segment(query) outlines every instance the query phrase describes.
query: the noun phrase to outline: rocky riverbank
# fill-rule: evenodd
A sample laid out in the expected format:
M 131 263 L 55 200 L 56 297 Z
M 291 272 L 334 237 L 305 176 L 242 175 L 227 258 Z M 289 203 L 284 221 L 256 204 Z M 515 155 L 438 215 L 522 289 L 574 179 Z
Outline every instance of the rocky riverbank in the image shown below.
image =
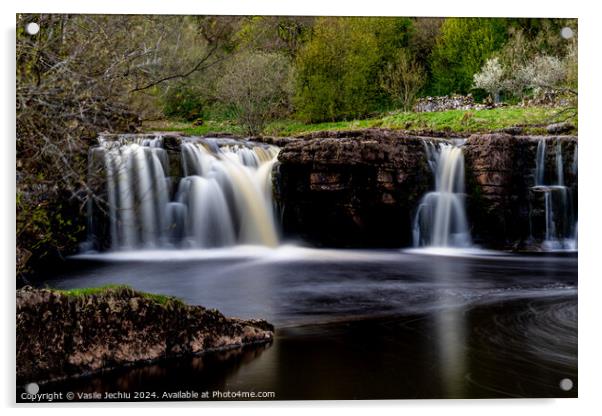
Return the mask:
M 110 288 L 90 292 L 72 293 L 45 289 L 33 289 L 29 287 L 17 290 L 16 315 L 17 340 L 16 347 L 17 383 L 40 382 L 74 376 L 134 363 L 190 354 L 198 354 L 218 349 L 232 348 L 254 343 L 268 343 L 273 339 L 274 327 L 266 321 L 227 318 L 218 311 L 184 304 L 177 299 L 141 293 L 126 287 Z

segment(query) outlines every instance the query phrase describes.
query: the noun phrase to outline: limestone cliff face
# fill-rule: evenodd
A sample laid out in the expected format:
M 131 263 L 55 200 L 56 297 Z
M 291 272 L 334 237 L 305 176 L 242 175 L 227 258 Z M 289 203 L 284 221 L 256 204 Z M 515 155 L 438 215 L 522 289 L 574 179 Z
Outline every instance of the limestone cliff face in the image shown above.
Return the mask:
M 220 348 L 241 346 L 245 344 L 272 341 L 274 329 L 272 325 L 263 320 L 243 320 L 225 317 L 216 310 L 209 310 L 199 306 L 190 306 L 173 299 L 161 302 L 153 298 L 126 288 L 110 289 L 94 295 L 70 296 L 58 291 L 25 288 L 17 291 L 16 310 L 17 341 L 16 346 L 17 383 L 37 382 L 73 376 L 126 364 L 186 354 L 196 354 Z
M 557 181 L 557 151 L 561 148 L 560 157 L 562 161 L 564 183 L 569 189 L 569 207 L 576 212 L 577 192 L 577 177 L 573 165 L 577 143 L 577 136 L 514 136 L 496 133 L 470 136 L 464 147 L 466 165 L 467 207 L 474 242 L 493 248 L 515 249 L 534 248 L 529 246 L 543 240 L 545 232 L 545 207 L 541 189 L 535 188 L 536 153 L 539 142 L 545 140 L 547 150 L 545 154 L 544 167 L 546 182 L 551 185 Z
M 281 150 L 274 171 L 274 192 L 285 235 L 296 236 L 319 246 L 402 247 L 412 245 L 412 220 L 421 196 L 433 188 L 433 176 L 426 159 L 424 142 L 442 140 L 446 138 L 414 136 L 384 129 L 312 133 L 288 142 Z M 464 146 L 467 212 L 474 242 L 484 247 L 503 249 L 536 249 L 545 236 L 545 203 L 542 189 L 534 188 L 537 146 L 543 139 L 546 143 L 544 166 L 546 182 L 552 186 L 556 181 L 558 161 L 562 160 L 564 185 L 568 188 L 568 207 L 576 216 L 577 204 L 577 180 L 575 159 L 577 136 L 527 136 L 493 133 L 470 135 Z
M 422 138 L 391 131 L 374 129 L 357 132 L 324 132 L 305 136 L 284 146 L 278 157 L 279 163 L 275 166 L 274 183 L 275 200 L 279 208 L 284 234 L 298 236 L 316 245 L 342 247 L 398 247 L 411 244 L 411 227 L 413 212 L 422 194 L 432 186 L 432 175 L 428 167 Z

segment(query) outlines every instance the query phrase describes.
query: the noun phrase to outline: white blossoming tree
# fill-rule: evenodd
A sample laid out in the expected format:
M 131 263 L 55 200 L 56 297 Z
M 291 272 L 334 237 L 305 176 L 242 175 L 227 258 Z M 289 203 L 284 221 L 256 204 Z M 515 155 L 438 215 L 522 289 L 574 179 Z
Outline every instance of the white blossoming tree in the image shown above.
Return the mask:
M 499 102 L 499 93 L 504 87 L 504 70 L 500 62 L 498 56 L 487 60 L 480 72 L 474 75 L 474 87 L 485 90 L 491 95 L 495 102 Z
M 532 89 L 535 96 L 540 96 L 554 91 L 559 88 L 565 79 L 567 74 L 566 65 L 562 60 L 554 56 L 546 55 L 537 55 L 528 63 L 517 71 L 516 78 L 522 87 Z

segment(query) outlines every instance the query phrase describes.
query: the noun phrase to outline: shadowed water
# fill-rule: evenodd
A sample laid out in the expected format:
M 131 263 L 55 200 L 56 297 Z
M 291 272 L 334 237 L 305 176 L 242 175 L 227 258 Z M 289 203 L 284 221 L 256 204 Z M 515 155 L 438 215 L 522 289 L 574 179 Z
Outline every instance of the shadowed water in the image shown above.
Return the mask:
M 112 283 L 128 284 L 140 290 L 177 296 L 189 303 L 213 307 L 230 316 L 265 318 L 276 325 L 277 333 L 273 345 L 160 362 L 141 367 L 128 368 L 71 381 L 42 386 L 49 391 L 139 391 L 217 390 L 274 391 L 277 399 L 426 398 L 491 397 L 575 397 L 577 393 L 577 258 L 569 256 L 532 256 L 500 255 L 494 252 L 459 252 L 405 251 L 317 250 L 286 246 L 275 249 L 253 247 L 195 251 L 126 252 L 83 256 L 70 260 L 71 269 L 43 284 L 58 288 L 94 286 Z M 563 378 L 570 378 L 576 387 L 564 392 L 558 385 Z

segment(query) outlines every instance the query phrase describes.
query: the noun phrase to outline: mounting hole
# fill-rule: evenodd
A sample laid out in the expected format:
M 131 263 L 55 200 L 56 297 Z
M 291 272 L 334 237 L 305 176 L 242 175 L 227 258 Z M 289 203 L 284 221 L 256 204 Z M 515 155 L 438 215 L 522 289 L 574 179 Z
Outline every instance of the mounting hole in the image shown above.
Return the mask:
M 34 395 L 38 393 L 39 391 L 39 385 L 36 383 L 30 383 L 25 386 L 25 389 L 28 394 Z
M 567 39 L 568 39 L 572 38 L 574 34 L 572 29 L 569 27 L 563 27 L 560 33 L 562 38 Z
M 40 26 L 35 22 L 30 22 L 25 26 L 25 30 L 27 34 L 31 35 L 35 35 L 39 32 L 40 28 Z
M 561 380 L 559 384 L 560 388 L 564 391 L 568 391 L 572 390 L 573 386 L 573 382 L 572 380 L 568 378 L 565 378 Z

